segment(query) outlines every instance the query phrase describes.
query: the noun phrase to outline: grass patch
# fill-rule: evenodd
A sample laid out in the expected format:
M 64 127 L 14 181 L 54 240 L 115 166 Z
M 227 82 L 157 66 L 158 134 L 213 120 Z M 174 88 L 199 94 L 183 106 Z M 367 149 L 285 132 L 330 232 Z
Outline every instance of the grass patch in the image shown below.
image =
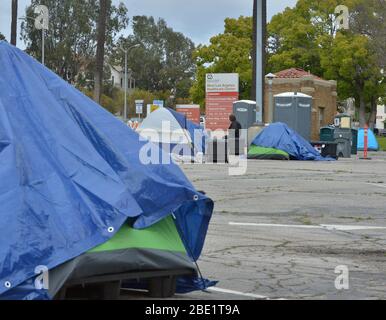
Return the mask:
M 296 219 L 298 222 L 304 225 L 312 225 L 312 221 L 311 220 L 308 216 L 303 216 L 305 217 L 300 217 Z
M 311 219 L 307 218 L 304 218 L 300 221 L 305 225 L 312 225 L 312 223 Z
M 381 151 L 386 151 L 386 137 L 377 137 L 377 138 L 379 145 Z

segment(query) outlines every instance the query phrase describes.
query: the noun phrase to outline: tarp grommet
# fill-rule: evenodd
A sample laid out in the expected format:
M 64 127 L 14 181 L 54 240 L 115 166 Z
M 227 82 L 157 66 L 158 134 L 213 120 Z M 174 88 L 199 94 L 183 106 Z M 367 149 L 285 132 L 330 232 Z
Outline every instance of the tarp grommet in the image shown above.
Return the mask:
M 113 228 L 115 227 L 109 227 L 108 230 L 109 233 L 113 233 L 115 229 Z
M 194 195 L 193 199 L 195 200 L 193 201 L 198 201 L 199 200 L 199 196 L 198 195 Z
M 4 283 L 4 286 L 7 288 L 11 288 L 12 287 L 11 282 L 7 281 Z

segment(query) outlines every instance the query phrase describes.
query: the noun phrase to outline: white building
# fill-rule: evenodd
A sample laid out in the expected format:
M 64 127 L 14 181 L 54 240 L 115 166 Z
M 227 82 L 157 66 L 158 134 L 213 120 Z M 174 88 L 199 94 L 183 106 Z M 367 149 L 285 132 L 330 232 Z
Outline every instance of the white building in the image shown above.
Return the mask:
M 384 106 L 378 106 L 377 109 L 376 126 L 377 129 L 386 129 L 385 120 L 386 122 L 386 105 L 382 105 Z
M 110 79 L 114 87 L 120 88 L 124 91 L 125 75 L 124 68 L 123 68 L 119 66 L 110 66 L 111 75 L 111 79 Z M 128 73 L 128 89 L 129 93 L 136 89 L 136 82 L 132 75 L 132 72 L 129 68 Z

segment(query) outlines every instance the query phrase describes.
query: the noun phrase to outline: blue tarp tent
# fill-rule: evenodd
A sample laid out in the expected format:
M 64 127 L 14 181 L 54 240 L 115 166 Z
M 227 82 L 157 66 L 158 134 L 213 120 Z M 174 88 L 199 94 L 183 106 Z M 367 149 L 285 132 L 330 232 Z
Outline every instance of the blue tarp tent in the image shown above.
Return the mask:
M 188 132 L 189 136 L 193 143 L 192 148 L 193 146 L 194 152 L 200 152 L 204 154 L 205 154 L 206 139 L 208 138 L 207 134 L 204 128 L 201 126 L 192 122 L 192 121 L 188 120 L 186 116 L 172 109 L 168 108 L 167 109 L 176 119 L 182 128 Z
M 320 155 L 311 145 L 311 144 L 293 130 L 289 128 L 286 124 L 282 123 L 273 123 L 259 133 L 252 143 L 253 144 L 259 147 L 269 148 L 273 148 L 284 151 L 290 155 L 291 159 L 298 160 L 314 160 L 318 161 L 335 160 L 331 158 L 325 158 Z
M 182 157 L 190 161 L 195 159 L 198 153 L 205 154 L 205 146 L 207 135 L 204 129 L 200 126 L 188 120 L 185 115 L 177 112 L 169 108 L 160 108 L 151 113 L 141 124 L 137 131 L 143 136 L 156 144 L 166 152 L 172 154 L 178 158 Z
M 377 151 L 379 150 L 379 146 L 378 142 L 374 133 L 371 129 L 368 129 L 368 150 L 371 151 Z M 363 151 L 364 149 L 364 129 L 362 128 L 358 130 L 358 151 Z
M 172 163 L 167 165 L 143 165 L 139 158 L 140 149 L 149 142 L 139 140 L 138 135 L 108 112 L 25 53 L 3 41 L 0 45 L 0 299 L 24 299 L 49 298 L 43 290 L 37 290 L 33 284 L 37 266 L 46 266 L 49 270 L 111 239 L 128 218 L 135 220 L 133 227 L 139 229 L 151 226 L 173 213 L 181 238 L 193 259 L 197 260 L 200 255 L 213 209 L 213 202 L 197 191 L 179 168 Z

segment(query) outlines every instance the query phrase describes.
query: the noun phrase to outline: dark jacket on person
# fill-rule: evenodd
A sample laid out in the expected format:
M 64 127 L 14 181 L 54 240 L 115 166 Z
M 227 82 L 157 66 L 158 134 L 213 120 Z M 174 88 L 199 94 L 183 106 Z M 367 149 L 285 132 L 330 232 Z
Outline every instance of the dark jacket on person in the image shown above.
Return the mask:
M 240 131 L 242 128 L 241 124 L 236 120 L 234 121 L 232 121 L 230 126 L 228 130 L 235 130 L 230 132 L 231 137 L 238 138 L 240 137 Z

